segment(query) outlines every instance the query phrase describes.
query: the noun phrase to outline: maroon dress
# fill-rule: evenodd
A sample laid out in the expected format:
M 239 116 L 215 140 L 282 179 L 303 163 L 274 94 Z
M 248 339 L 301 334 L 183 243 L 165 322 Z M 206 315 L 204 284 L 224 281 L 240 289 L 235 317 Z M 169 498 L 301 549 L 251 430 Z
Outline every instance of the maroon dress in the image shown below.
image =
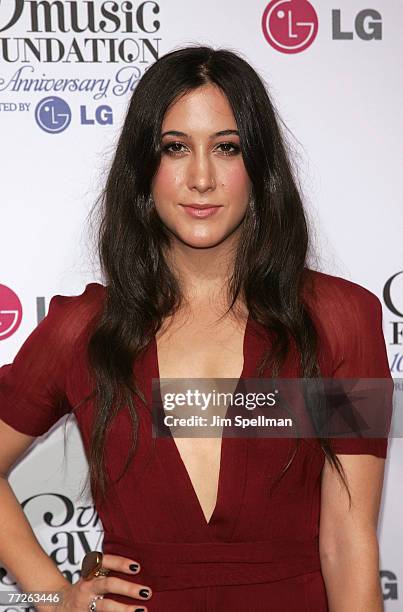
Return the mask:
M 326 612 L 328 607 L 319 554 L 319 529 L 322 470 L 326 456 L 315 438 L 301 439 L 294 460 L 268 496 L 268 489 L 288 460 L 296 442 L 294 438 L 222 438 L 218 494 L 214 512 L 207 522 L 173 437 L 152 438 L 151 381 L 159 376 L 155 337 L 135 363 L 134 370 L 139 385 L 146 395 L 147 405 L 136 398 L 139 423 L 137 451 L 129 469 L 120 481 L 110 486 L 106 504 L 96 506 L 104 527 L 103 551 L 122 555 L 140 562 L 142 569 L 138 575 L 112 574 L 153 588 L 153 596 L 148 602 L 109 594 L 110 599 L 145 606 L 151 612 L 207 612 L 215 611 Z M 91 318 L 102 306 L 106 290 L 100 283 L 89 283 L 80 296 L 53 296 L 47 314 L 21 347 L 13 362 L 0 367 L 0 417 L 18 431 L 35 436 L 43 434 L 63 415 L 72 411 L 90 390 L 85 350 Z M 382 308 L 379 299 L 371 292 L 351 281 L 319 272 L 310 271 L 310 289 L 305 291 L 305 300 L 321 337 L 319 359 L 323 378 L 391 378 L 382 329 Z M 106 465 L 112 480 L 119 475 L 125 462 L 131 439 L 131 423 L 128 410 L 124 409 L 117 415 L 107 436 Z M 244 365 L 241 378 L 254 378 L 256 365 L 270 340 L 263 328 L 249 317 L 244 338 Z M 333 438 L 332 442 L 335 453 L 369 454 L 386 458 L 388 437 L 378 438 Z M 86 402 L 74 411 L 87 455 L 93 418 L 93 402 Z M 301 377 L 296 351 L 292 347 L 280 377 L 288 378 Z

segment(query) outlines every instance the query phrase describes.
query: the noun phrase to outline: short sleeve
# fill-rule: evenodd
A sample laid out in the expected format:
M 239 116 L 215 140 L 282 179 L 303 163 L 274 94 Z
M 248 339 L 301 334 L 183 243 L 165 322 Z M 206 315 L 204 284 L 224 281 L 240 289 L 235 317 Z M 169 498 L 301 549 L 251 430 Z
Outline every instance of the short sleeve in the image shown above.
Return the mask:
M 75 296 L 56 295 L 51 298 L 47 315 L 41 321 L 27 338 L 11 363 L 0 366 L 0 419 L 18 431 L 33 436 L 40 436 L 50 429 L 58 420 L 72 409 L 66 393 L 66 381 L 73 358 L 77 340 L 88 322 L 94 306 L 94 289 L 103 286 L 96 283 L 89 283 L 81 295 Z
M 356 379 L 360 378 L 385 379 L 385 386 L 381 383 L 385 391 L 385 401 L 378 407 L 385 412 L 380 417 L 385 426 L 385 430 L 389 432 L 393 400 L 393 380 L 391 376 L 382 326 L 382 305 L 377 296 L 365 288 L 344 279 L 339 279 L 345 282 L 341 284 L 336 311 L 339 315 L 333 323 L 334 338 L 337 348 L 336 353 L 338 357 L 332 374 L 333 378 Z M 383 458 L 387 457 L 388 437 L 347 437 L 329 439 L 334 452 L 338 454 L 370 454 Z

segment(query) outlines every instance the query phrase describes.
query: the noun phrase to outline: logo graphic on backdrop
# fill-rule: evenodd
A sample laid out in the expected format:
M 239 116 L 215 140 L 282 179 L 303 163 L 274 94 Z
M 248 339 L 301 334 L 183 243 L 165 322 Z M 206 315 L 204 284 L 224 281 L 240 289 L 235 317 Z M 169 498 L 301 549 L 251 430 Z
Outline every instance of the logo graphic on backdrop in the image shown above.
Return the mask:
M 95 105 L 88 104 L 90 100 L 112 101 L 131 93 L 147 67 L 159 57 L 160 30 L 161 24 L 157 17 L 160 11 L 158 2 L 148 1 L 136 4 L 129 2 L 91 1 L 81 2 L 72 0 L 68 2 L 10 0 L 0 3 L 0 94 L 2 98 L 0 105 L 1 114 L 19 112 L 32 113 L 34 122 L 48 134 L 62 133 L 75 120 L 80 125 L 112 125 L 112 108 L 109 104 Z
M 377 10 L 371 9 L 364 9 L 358 12 L 354 20 L 353 24 L 346 24 L 342 27 L 342 18 L 340 9 L 334 9 L 332 12 L 332 40 L 353 40 L 355 37 L 365 41 L 382 39 L 382 19 L 381 15 Z
M 35 118 L 39 127 L 48 133 L 57 134 L 62 132 L 70 125 L 73 114 L 71 108 L 64 99 L 52 95 L 41 100 L 37 105 L 35 109 Z M 85 105 L 80 105 L 79 110 L 76 114 L 81 125 L 109 125 L 113 123 L 113 109 L 108 105 L 100 105 L 96 107 L 93 115 Z
M 275 50 L 288 54 L 294 54 L 306 50 L 315 40 L 318 30 L 318 16 L 312 4 L 306 0 L 272 0 L 266 7 L 262 16 L 262 30 L 266 40 Z M 342 13 L 340 9 L 332 9 L 330 17 L 331 40 L 352 40 L 356 38 L 365 41 L 382 39 L 382 18 L 380 12 L 374 9 L 363 9 L 358 12 L 352 22 L 342 18 Z
M 384 600 L 398 600 L 398 581 L 396 573 L 392 571 L 388 570 L 381 570 L 380 573 L 382 591 Z
M 39 126 L 45 131 L 49 133 L 59 133 L 65 130 L 71 122 L 71 111 L 69 105 L 61 98 L 54 96 L 50 96 L 40 101 L 35 110 L 35 118 Z
M 0 340 L 4 340 L 14 334 L 19 327 L 22 319 L 22 305 L 16 293 L 6 285 L 0 284 Z
M 268 43 L 275 49 L 284 53 L 298 53 L 304 50 L 310 46 L 316 37 L 318 30 L 318 18 L 315 10 L 309 1 L 301 0 L 274 0 L 269 3 L 264 11 L 262 18 L 262 27 L 264 35 Z
M 389 344 L 397 350 L 393 354 L 390 368 L 392 374 L 403 374 L 403 368 L 403 301 L 401 296 L 403 296 L 403 271 L 399 271 L 392 275 L 386 282 L 383 289 L 383 299 L 386 306 L 394 318 L 388 320 L 390 327 L 388 331 Z

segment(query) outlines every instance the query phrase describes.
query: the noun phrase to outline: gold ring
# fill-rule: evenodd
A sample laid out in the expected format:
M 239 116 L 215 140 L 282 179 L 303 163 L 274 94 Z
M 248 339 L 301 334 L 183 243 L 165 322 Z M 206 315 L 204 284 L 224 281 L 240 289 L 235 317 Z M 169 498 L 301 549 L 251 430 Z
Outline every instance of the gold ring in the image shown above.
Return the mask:
M 102 576 L 106 576 L 110 570 L 102 567 L 103 553 L 98 551 L 93 551 L 86 554 L 82 560 L 81 575 L 84 580 L 90 580 L 95 577 Z

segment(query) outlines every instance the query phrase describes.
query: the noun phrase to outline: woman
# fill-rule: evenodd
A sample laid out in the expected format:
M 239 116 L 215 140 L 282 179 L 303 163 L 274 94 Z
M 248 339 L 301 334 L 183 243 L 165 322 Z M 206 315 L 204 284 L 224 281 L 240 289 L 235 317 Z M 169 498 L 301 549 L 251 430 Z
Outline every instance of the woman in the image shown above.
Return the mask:
M 180 438 L 152 436 L 152 378 L 232 378 L 390 378 L 382 327 L 382 306 L 376 296 L 356 283 L 307 268 L 308 232 L 303 207 L 274 108 L 261 79 L 247 62 L 231 51 L 193 46 L 166 54 L 146 71 L 133 94 L 100 206 L 99 253 L 107 284 L 90 283 L 80 296 L 53 296 L 48 312 L 11 363 L 1 367 L 0 458 L 3 526 L 0 531 L 1 562 L 8 567 L 24 590 L 60 590 L 65 594 L 61 610 L 131 610 L 168 611 L 253 610 L 317 612 L 345 610 L 372 612 L 382 611 L 376 530 L 388 438 Z M 109 575 L 83 579 L 69 586 L 37 542 L 7 482 L 6 473 L 24 450 L 62 416 L 75 412 L 89 462 L 92 493 L 105 530 L 102 567 Z M 358 566 L 361 572 L 353 577 L 351 568 Z

